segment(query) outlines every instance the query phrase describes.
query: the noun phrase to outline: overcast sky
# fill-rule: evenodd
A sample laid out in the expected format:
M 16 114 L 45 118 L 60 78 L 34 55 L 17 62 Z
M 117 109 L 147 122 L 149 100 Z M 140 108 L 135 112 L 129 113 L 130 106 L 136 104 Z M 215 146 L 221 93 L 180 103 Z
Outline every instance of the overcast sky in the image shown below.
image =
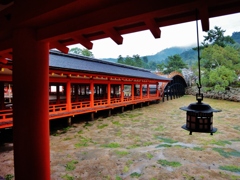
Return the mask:
M 95 58 L 116 58 L 121 54 L 124 58 L 128 55 L 131 56 L 137 54 L 141 56 L 149 55 L 153 55 L 162 50 L 170 47 L 179 46 L 185 46 L 185 47 L 193 45 L 196 46 L 197 44 L 196 29 L 196 22 L 191 22 L 185 23 L 160 28 L 161 30 L 161 38 L 155 39 L 149 30 L 123 35 L 124 40 L 122 45 L 117 45 L 113 40 L 109 38 L 93 41 L 93 45 L 92 52 Z M 232 35 L 233 32 L 240 32 L 240 13 L 229 15 L 210 19 L 210 29 L 213 29 L 215 25 L 220 27 L 226 31 L 224 35 Z M 201 23 L 198 23 L 199 29 L 199 34 L 200 42 L 204 41 L 203 40 L 203 36 L 207 33 L 202 32 Z M 78 46 L 76 47 L 85 48 L 79 44 L 77 45 L 69 46 L 70 48 Z

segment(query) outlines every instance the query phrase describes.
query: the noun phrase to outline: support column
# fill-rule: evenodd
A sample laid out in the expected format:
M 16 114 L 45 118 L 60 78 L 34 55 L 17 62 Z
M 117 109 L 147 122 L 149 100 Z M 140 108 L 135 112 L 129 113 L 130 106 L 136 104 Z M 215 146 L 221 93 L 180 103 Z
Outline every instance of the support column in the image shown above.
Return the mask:
M 147 98 L 151 97 L 150 96 L 150 93 L 149 84 L 147 84 Z
M 90 93 L 91 91 L 90 98 L 90 107 L 94 107 L 94 84 L 91 80 L 90 87 Z
M 143 99 L 142 87 L 142 83 L 140 83 L 140 99 Z
M 158 86 L 158 81 L 156 84 L 156 97 L 160 97 L 160 93 L 158 92 L 160 92 Z
M 111 109 L 109 109 L 108 112 L 108 117 L 112 116 L 111 115 Z
M 5 109 L 4 102 L 4 82 L 0 82 L 0 110 L 1 110 Z
M 107 100 L 109 106 L 111 103 L 111 85 L 112 84 L 108 83 L 107 88 Z
M 70 117 L 68 117 L 68 126 L 71 126 L 72 124 L 72 118 Z
M 94 112 L 90 113 L 90 117 L 91 121 L 94 121 L 94 113 L 92 113 Z
M 69 79 L 66 86 L 66 97 L 67 109 L 69 112 L 72 108 L 71 107 L 71 83 Z
M 15 174 L 14 172 L 15 179 L 21 179 L 30 180 L 34 178 L 36 180 L 50 180 L 50 157 L 49 124 L 49 44 L 45 42 L 36 42 L 36 32 L 32 29 L 25 29 L 16 29 L 13 34 L 13 77 L 14 105 L 13 112 L 14 134 L 14 162 Z
M 131 95 L 133 101 L 134 99 L 134 83 L 132 83 L 131 88 Z
M 121 102 L 124 102 L 124 84 L 122 82 L 121 87 Z

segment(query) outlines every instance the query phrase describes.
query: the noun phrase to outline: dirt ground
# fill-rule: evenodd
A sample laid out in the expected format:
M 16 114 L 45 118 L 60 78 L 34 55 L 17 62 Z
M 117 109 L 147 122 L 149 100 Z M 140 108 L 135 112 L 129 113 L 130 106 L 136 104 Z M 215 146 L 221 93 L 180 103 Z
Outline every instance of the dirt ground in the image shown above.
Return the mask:
M 214 127 L 219 129 L 213 136 L 205 133 L 194 133 L 190 136 L 188 131 L 183 130 L 181 127 L 185 122 L 186 113 L 178 108 L 187 105 L 196 101 L 194 96 L 185 96 L 180 98 L 155 104 L 141 108 L 136 108 L 132 111 L 128 110 L 123 113 L 114 113 L 109 117 L 99 117 L 92 121 L 86 123 L 82 116 L 75 117 L 75 122 L 71 127 L 67 127 L 53 131 L 50 137 L 51 149 L 50 148 L 51 160 L 51 179 L 56 180 L 64 179 L 69 180 L 77 179 L 90 180 L 132 180 L 136 179 L 143 180 L 184 179 L 190 180 L 211 179 L 223 180 L 228 179 L 240 179 L 240 103 L 208 99 L 204 98 L 204 103 L 208 103 L 214 108 L 223 110 L 219 113 L 214 113 Z M 12 143 L 5 143 L 0 149 L 0 176 L 4 177 L 14 175 Z

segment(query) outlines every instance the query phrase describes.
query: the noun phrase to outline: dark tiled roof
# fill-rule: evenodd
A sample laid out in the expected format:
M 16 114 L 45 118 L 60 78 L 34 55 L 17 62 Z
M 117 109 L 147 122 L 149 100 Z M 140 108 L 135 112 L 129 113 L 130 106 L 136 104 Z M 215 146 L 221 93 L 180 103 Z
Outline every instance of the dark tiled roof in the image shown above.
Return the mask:
M 110 75 L 117 75 L 129 77 L 144 78 L 148 79 L 161 80 L 171 80 L 171 79 L 164 77 L 159 76 L 150 72 L 150 71 L 140 68 L 124 65 L 117 63 L 109 62 L 92 58 L 82 56 L 73 54 L 64 54 L 60 52 L 56 51 L 50 51 L 50 55 L 49 59 L 50 59 L 49 65 L 51 69 L 57 69 L 75 71 L 80 71 L 88 73 L 94 73 Z

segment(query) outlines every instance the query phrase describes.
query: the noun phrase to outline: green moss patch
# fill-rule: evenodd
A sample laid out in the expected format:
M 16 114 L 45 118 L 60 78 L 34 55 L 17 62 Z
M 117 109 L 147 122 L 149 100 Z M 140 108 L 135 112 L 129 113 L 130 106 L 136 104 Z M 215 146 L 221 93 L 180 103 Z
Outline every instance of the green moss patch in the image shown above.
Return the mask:
M 117 148 L 121 146 L 117 143 L 108 143 L 110 144 L 106 144 L 102 145 L 102 147 L 109 148 Z
M 240 152 L 235 150 L 231 150 L 225 151 L 224 149 L 220 148 L 213 148 L 213 150 L 217 152 L 222 156 L 227 158 L 231 156 L 238 157 L 240 157 Z
M 181 167 L 179 166 L 183 165 L 179 162 L 173 161 L 162 160 L 158 160 L 157 163 L 162 165 L 163 166 L 177 167 Z
M 233 172 L 238 173 L 240 173 L 240 166 L 237 166 L 230 165 L 226 166 L 220 166 L 219 169 Z
M 75 169 L 76 168 L 75 164 L 76 164 L 79 162 L 75 160 L 71 160 L 73 161 L 69 162 L 65 165 L 66 171 L 71 171 Z

